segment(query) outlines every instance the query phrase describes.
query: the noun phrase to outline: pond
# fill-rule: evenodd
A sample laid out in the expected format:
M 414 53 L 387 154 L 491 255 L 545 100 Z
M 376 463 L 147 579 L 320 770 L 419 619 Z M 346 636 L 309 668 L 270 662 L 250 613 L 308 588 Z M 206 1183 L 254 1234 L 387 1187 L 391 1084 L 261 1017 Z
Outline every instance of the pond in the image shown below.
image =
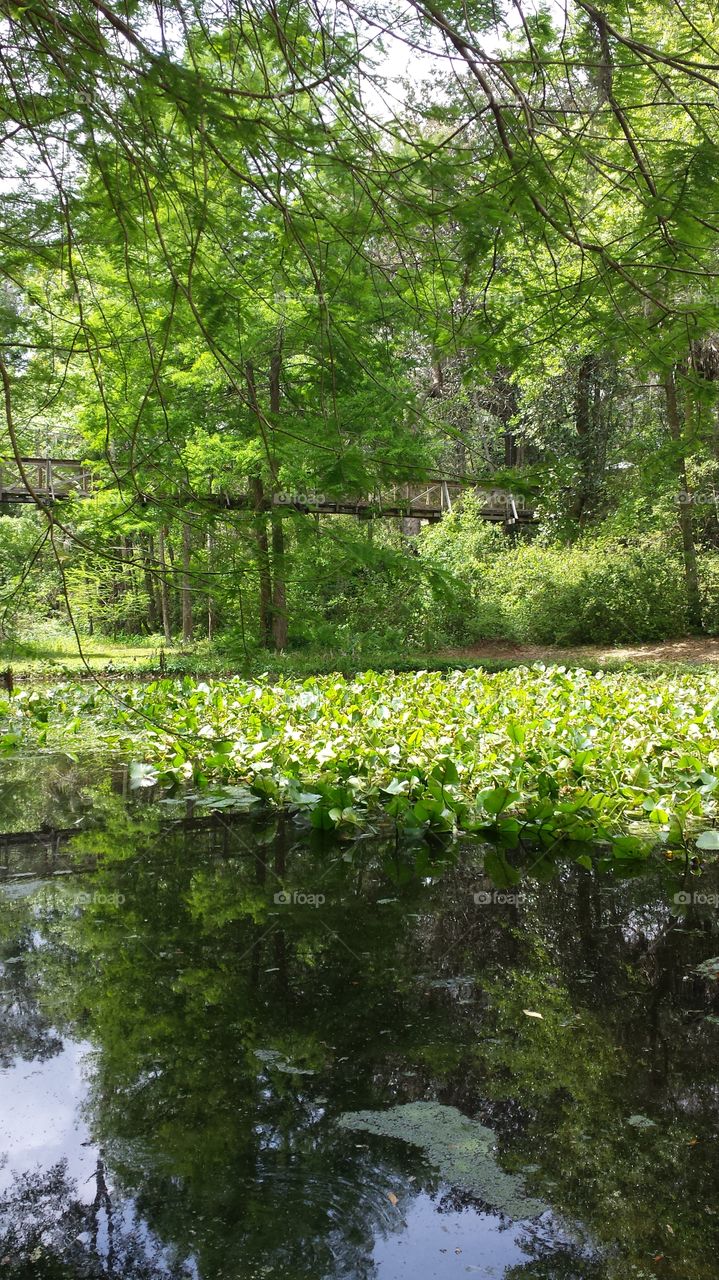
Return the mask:
M 128 788 L 128 770 L 118 762 L 46 755 L 5 764 L 1 776 L 0 849 L 0 1275 L 13 1278 L 180 1277 L 196 1280 L 430 1280 L 470 1276 L 495 1280 L 716 1279 L 719 1248 L 719 999 L 712 959 L 719 954 L 719 878 L 712 863 L 692 875 L 681 860 L 579 866 L 576 849 L 518 856 L 478 843 L 401 843 L 387 829 L 333 841 L 287 813 L 221 810 Z

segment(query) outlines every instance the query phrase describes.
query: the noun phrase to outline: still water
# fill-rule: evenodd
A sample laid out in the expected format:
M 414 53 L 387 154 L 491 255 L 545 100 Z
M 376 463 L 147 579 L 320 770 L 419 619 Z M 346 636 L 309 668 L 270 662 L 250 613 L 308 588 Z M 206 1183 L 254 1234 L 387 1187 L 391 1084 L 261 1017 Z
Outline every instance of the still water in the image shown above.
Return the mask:
M 327 842 L 287 815 L 219 809 L 130 790 L 123 765 L 48 757 L 1 765 L 0 871 L 0 1278 L 54 1280 L 105 1277 L 211 1280 L 531 1280 L 715 1280 L 719 1273 L 719 984 L 709 961 L 719 954 L 719 881 L 713 864 L 691 874 L 681 861 L 658 857 L 646 866 L 577 865 L 577 852 L 509 855 L 467 841 L 447 847 L 397 843 L 392 832 L 365 833 L 353 842 Z

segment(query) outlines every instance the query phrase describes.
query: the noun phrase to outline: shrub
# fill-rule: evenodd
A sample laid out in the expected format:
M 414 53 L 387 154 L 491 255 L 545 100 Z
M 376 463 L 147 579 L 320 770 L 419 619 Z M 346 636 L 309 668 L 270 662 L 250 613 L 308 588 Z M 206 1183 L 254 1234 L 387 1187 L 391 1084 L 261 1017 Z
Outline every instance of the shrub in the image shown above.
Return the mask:
M 702 600 L 702 618 L 705 631 L 713 636 L 719 634 L 719 552 L 708 552 L 701 555 L 699 561 L 700 581 Z
M 687 613 L 681 560 L 677 551 L 665 542 L 644 538 L 626 546 L 623 540 L 588 538 L 572 545 L 548 547 L 537 541 L 510 544 L 502 531 L 483 522 L 472 499 L 462 510 L 428 532 L 422 540 L 422 555 L 448 577 L 424 604 L 433 611 L 436 643 L 470 643 L 492 638 L 543 644 L 616 643 L 659 640 L 686 633 Z M 719 628 L 719 593 L 709 581 L 713 573 L 719 582 L 719 557 L 716 564 L 707 567 L 707 607 Z
M 677 555 L 652 544 L 626 547 L 598 542 L 588 542 L 564 548 L 522 546 L 496 563 L 491 582 L 492 591 L 500 593 L 513 637 L 522 641 L 559 644 L 632 642 L 658 640 L 683 634 L 687 628 L 686 605 L 681 564 Z

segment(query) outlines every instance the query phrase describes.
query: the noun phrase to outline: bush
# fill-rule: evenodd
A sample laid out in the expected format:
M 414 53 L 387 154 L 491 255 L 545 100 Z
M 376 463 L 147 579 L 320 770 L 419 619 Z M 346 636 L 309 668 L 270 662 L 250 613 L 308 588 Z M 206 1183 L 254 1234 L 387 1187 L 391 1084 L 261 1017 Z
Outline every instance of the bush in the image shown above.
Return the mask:
M 422 541 L 422 555 L 433 563 L 437 571 L 452 575 L 447 585 L 434 590 L 425 607 L 432 610 L 435 626 L 434 643 L 470 643 L 496 638 L 540 644 L 619 643 L 659 640 L 684 634 L 687 628 L 687 611 L 681 558 L 672 545 L 646 538 L 631 544 L 595 537 L 567 546 L 545 546 L 538 542 L 509 543 L 502 531 L 483 522 L 472 501 L 461 511 L 426 533 Z M 706 606 L 719 630 L 719 556 L 707 567 Z
M 687 632 L 687 614 L 681 563 L 677 555 L 658 546 L 644 544 L 627 548 L 602 542 L 584 543 L 564 548 L 524 546 L 496 562 L 491 589 L 500 594 L 514 638 L 523 641 L 557 644 L 597 643 L 602 644 L 659 640 Z
M 713 636 L 719 634 L 719 552 L 708 552 L 701 555 L 699 562 L 701 594 L 702 598 L 702 618 L 705 631 Z

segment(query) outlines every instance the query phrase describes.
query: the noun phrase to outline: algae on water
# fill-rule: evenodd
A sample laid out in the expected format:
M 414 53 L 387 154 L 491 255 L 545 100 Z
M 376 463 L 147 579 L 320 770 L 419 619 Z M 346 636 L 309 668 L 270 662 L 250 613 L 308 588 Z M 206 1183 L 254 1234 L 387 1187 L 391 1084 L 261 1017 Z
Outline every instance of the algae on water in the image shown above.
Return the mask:
M 469 1192 L 514 1219 L 527 1219 L 535 1217 L 546 1210 L 547 1205 L 526 1195 L 522 1179 L 501 1169 L 492 1153 L 497 1139 L 493 1130 L 463 1115 L 454 1107 L 430 1101 L 419 1101 L 380 1111 L 345 1112 L 338 1121 L 341 1127 L 399 1139 L 422 1148 L 447 1183 Z

